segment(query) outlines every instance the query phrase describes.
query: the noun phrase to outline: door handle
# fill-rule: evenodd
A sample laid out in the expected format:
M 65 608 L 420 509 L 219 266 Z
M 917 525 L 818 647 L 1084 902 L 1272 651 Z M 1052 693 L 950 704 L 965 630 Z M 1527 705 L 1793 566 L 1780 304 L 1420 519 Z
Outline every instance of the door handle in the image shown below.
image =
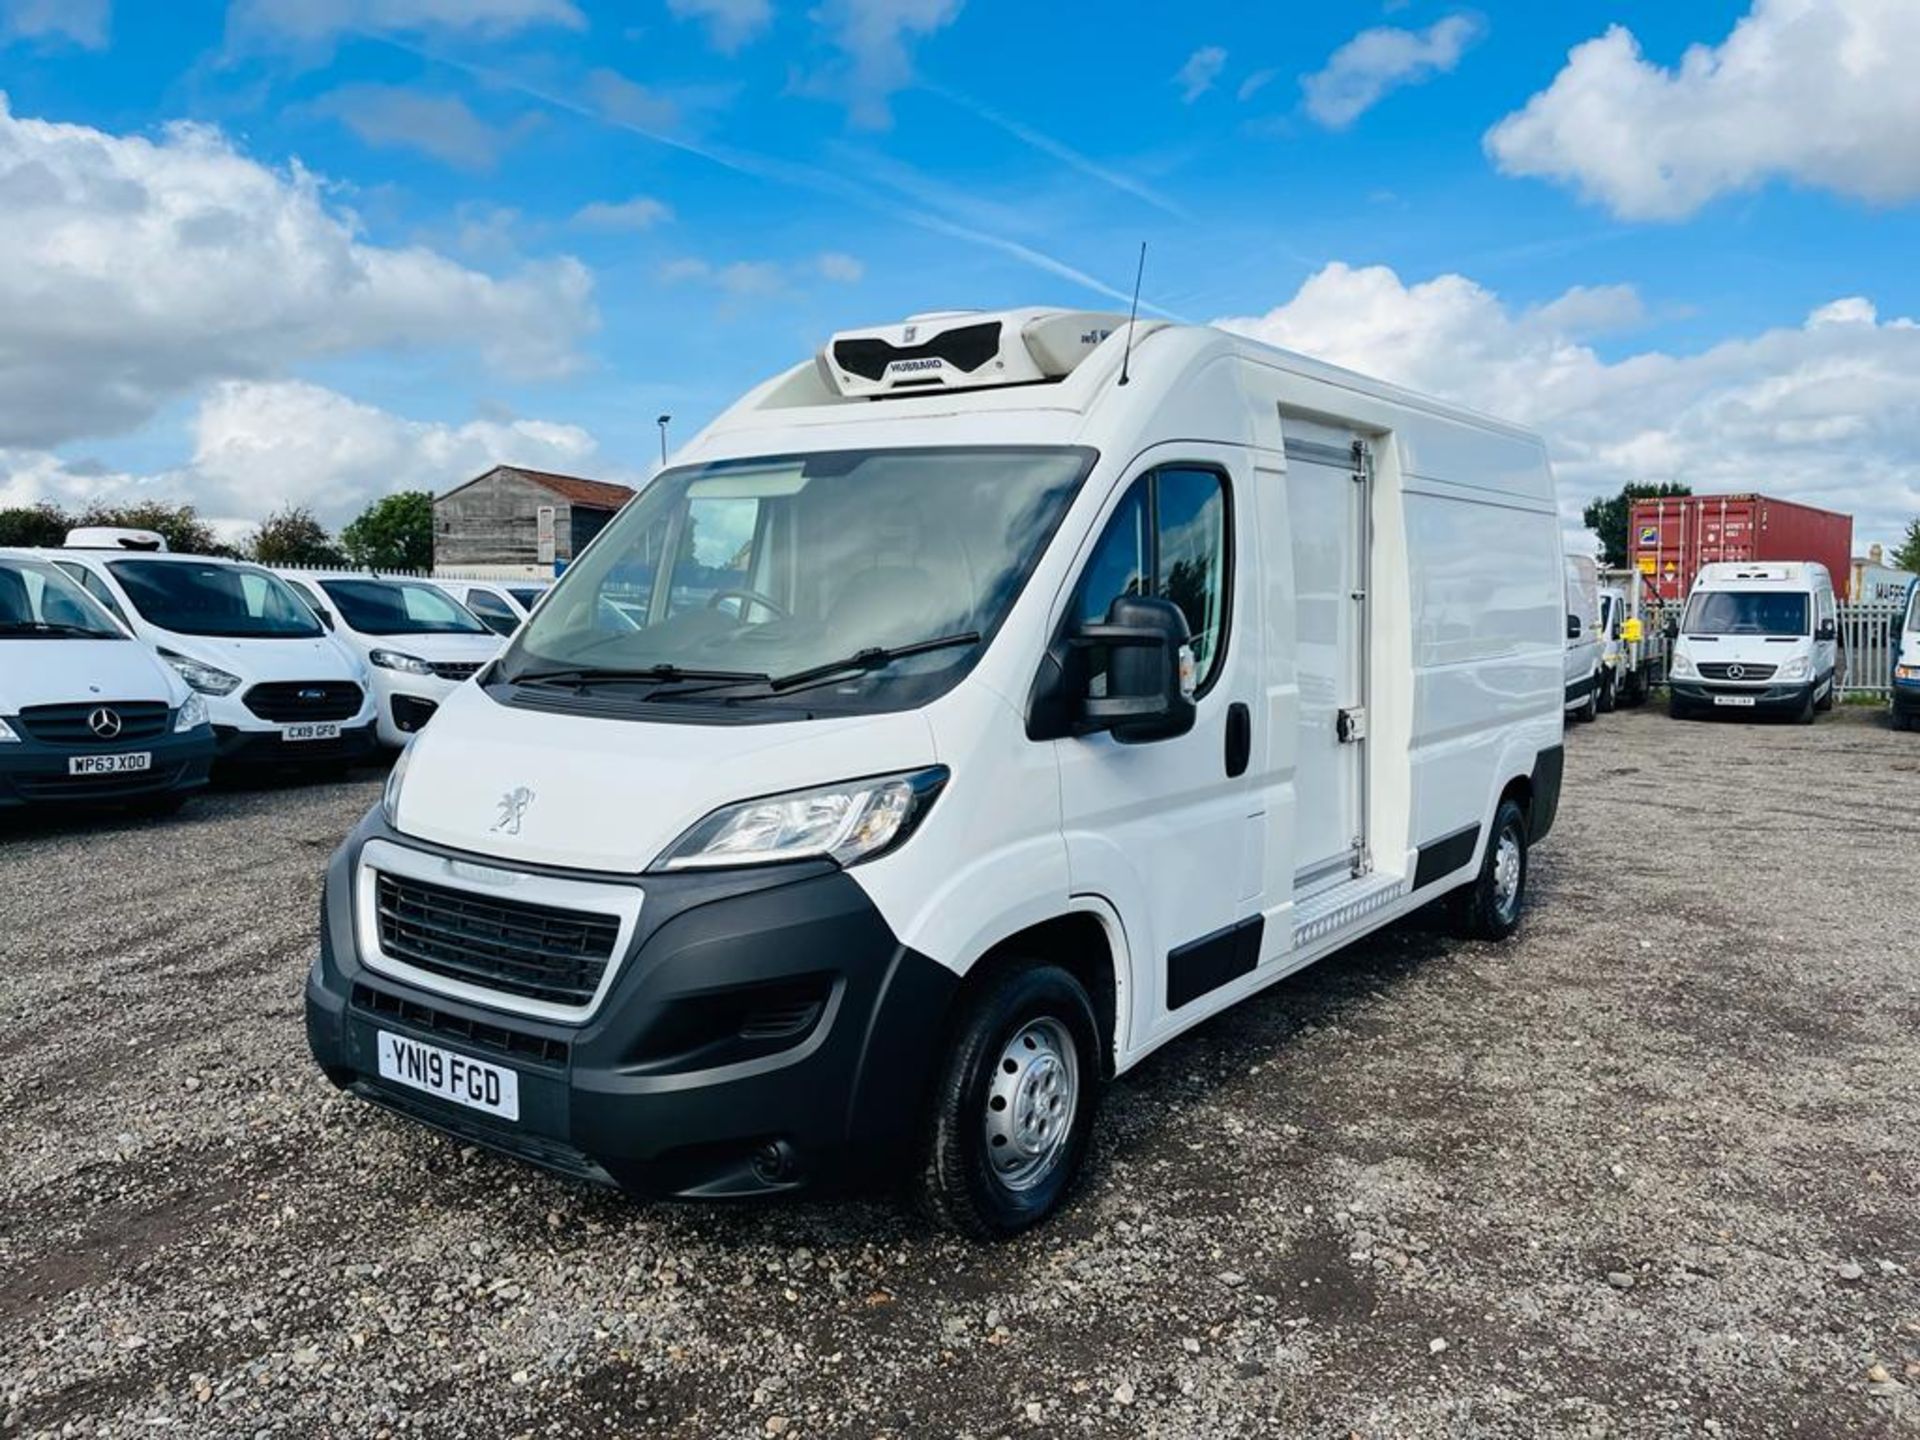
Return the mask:
M 1245 703 L 1235 702 L 1228 706 L 1225 730 L 1225 761 L 1226 775 L 1230 778 L 1238 777 L 1247 770 L 1250 760 L 1252 738 L 1250 709 Z

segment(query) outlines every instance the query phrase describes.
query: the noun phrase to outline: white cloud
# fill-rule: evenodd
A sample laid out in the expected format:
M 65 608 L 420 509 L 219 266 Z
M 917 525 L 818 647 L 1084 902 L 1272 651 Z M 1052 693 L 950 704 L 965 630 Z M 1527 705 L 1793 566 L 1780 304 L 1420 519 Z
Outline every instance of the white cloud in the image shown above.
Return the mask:
M 359 31 L 462 34 L 481 39 L 498 39 L 544 25 L 584 31 L 587 21 L 572 0 L 231 0 L 227 23 L 228 36 L 234 43 L 301 47 L 326 46 L 341 35 Z
M 1181 87 L 1183 103 L 1192 104 L 1210 89 L 1224 69 L 1229 53 L 1220 46 L 1206 46 L 1194 51 L 1174 76 L 1174 82 Z
M 110 19 L 110 0 L 0 0 L 0 37 L 39 40 L 62 38 L 87 48 L 100 49 L 107 45 Z
M 623 202 L 592 202 L 579 209 L 572 218 L 572 224 L 583 229 L 607 231 L 643 231 L 672 218 L 672 210 L 663 202 L 652 197 L 638 196 Z
M 1454 69 L 1468 48 L 1484 34 L 1484 25 L 1472 15 L 1458 14 L 1443 18 L 1421 32 L 1385 26 L 1362 31 L 1334 52 L 1323 69 L 1302 78 L 1306 109 L 1315 122 L 1332 129 L 1345 129 L 1392 90 L 1420 83 Z
M 724 53 L 733 53 L 764 31 L 772 21 L 771 0 L 668 0 L 667 8 L 676 18 L 704 21 L 715 47 Z
M 505 148 L 542 121 L 533 111 L 511 126 L 497 127 L 481 119 L 457 96 L 424 92 L 409 87 L 372 84 L 342 86 L 314 103 L 314 110 L 337 119 L 370 147 L 411 149 L 461 169 L 479 172 L 492 170 Z
M 577 427 L 533 420 L 481 419 L 458 425 L 408 420 L 304 381 L 218 383 L 203 400 L 192 423 L 193 451 L 188 464 L 147 476 L 67 463 L 44 451 L 0 451 L 0 508 L 48 501 L 74 510 L 94 502 L 112 504 L 148 500 L 191 503 L 227 535 L 241 535 L 267 513 L 287 504 L 305 505 L 334 530 L 382 495 L 405 489 L 444 490 L 504 461 L 575 473 L 604 474 L 592 435 Z
M 827 30 L 829 40 L 844 57 L 836 72 L 815 80 L 814 87 L 839 95 L 848 106 L 853 123 L 864 128 L 885 129 L 891 125 L 890 97 L 913 81 L 912 44 L 946 27 L 958 17 L 965 0 L 824 0 L 810 16 Z
M 1250 100 L 1269 85 L 1278 75 L 1278 70 L 1266 68 L 1254 72 L 1246 77 L 1238 87 L 1236 93 L 1236 99 L 1243 103 Z
M 167 403 L 217 380 L 272 377 L 297 362 L 370 350 L 469 347 L 514 374 L 556 374 L 571 367 L 578 338 L 596 323 L 588 271 L 571 258 L 534 263 L 501 278 L 468 268 L 424 247 L 388 248 L 367 243 L 352 217 L 327 207 L 318 179 L 300 168 L 274 171 L 238 153 L 216 130 L 196 125 L 171 125 L 154 140 L 16 117 L 0 101 L 0 370 L 0 446 L 39 446 L 132 428 Z
M 1561 181 L 1625 219 L 1682 220 L 1722 193 L 1750 189 L 1777 177 L 1885 205 L 1920 197 L 1920 5 L 1911 0 L 1755 0 L 1752 9 L 1720 46 L 1694 46 L 1671 71 L 1646 61 L 1632 33 L 1619 25 L 1575 48 L 1551 85 L 1487 133 L 1486 147 L 1503 172 Z
M 1517 310 L 1457 273 L 1408 286 L 1391 269 L 1332 264 L 1309 278 L 1291 300 L 1262 316 L 1224 320 L 1225 327 L 1530 425 L 1545 434 L 1554 455 L 1567 521 L 1576 525 L 1584 501 L 1633 481 L 1680 480 L 1702 493 L 1758 491 L 1854 513 L 1859 542 L 1895 539 L 1920 507 L 1920 325 L 1909 319 L 1881 319 L 1867 299 L 1848 297 L 1816 310 L 1805 323 L 1727 340 L 1697 354 L 1677 355 L 1651 350 L 1605 361 L 1579 336 L 1638 313 L 1638 300 L 1627 289 L 1578 290 L 1533 310 Z
M 672 128 L 679 119 L 679 107 L 673 100 L 610 69 L 598 69 L 588 76 L 587 90 L 597 111 L 608 120 L 644 131 L 662 131 Z
M 814 268 L 821 278 L 841 284 L 857 284 L 865 277 L 865 264 L 856 257 L 840 252 L 824 252 L 814 260 Z

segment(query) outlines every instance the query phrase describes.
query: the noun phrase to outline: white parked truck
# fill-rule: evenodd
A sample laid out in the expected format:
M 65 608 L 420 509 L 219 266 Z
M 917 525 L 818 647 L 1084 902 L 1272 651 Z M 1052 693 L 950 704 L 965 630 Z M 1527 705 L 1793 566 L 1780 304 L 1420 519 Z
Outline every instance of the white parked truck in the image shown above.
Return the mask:
M 1553 825 L 1561 784 L 1565 591 L 1554 483 L 1541 440 L 1526 431 L 1216 329 L 1042 310 L 926 317 L 835 337 L 821 352 L 752 391 L 689 443 L 568 569 L 494 664 L 449 696 L 328 870 L 320 950 L 306 988 L 309 1044 L 334 1082 L 426 1124 L 541 1164 L 646 1192 L 694 1197 L 768 1194 L 872 1173 L 911 1175 L 929 1211 L 971 1234 L 1005 1234 L 1053 1212 L 1081 1164 L 1102 1083 L 1210 1016 L 1430 902 L 1446 900 L 1462 934 L 1501 941 L 1521 923 L 1531 849 Z

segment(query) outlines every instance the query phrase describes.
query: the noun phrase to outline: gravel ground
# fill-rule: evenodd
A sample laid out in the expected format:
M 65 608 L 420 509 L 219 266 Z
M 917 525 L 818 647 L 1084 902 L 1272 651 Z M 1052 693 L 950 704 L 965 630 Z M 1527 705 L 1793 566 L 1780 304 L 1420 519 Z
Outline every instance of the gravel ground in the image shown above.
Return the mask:
M 7 1434 L 752 1436 L 1293 1435 L 1316 1437 L 1886 1435 L 1920 1431 L 1920 974 L 1912 963 L 1920 853 L 1920 741 L 1853 712 L 1814 728 L 1675 723 L 1650 710 L 1574 730 L 1561 826 L 1535 859 L 1533 907 L 1516 943 L 1463 947 L 1415 924 L 1354 947 L 1173 1045 L 1110 1089 L 1083 1191 L 1056 1224 L 1010 1244 L 979 1248 L 933 1232 L 884 1199 L 738 1208 L 638 1206 L 439 1139 L 334 1093 L 307 1061 L 300 1010 L 323 858 L 376 795 L 377 780 L 212 795 L 175 820 L 11 828 L 0 837 L 0 1423 Z

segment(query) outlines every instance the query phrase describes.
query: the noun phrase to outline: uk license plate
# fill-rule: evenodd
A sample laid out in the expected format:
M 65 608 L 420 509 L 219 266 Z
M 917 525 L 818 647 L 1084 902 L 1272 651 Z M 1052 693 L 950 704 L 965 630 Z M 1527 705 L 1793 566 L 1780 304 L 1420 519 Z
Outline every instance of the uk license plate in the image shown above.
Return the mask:
M 338 739 L 341 732 L 340 722 L 308 722 L 284 726 L 281 731 L 283 740 L 290 742 L 300 742 Z
M 152 757 L 150 752 L 134 752 L 122 754 L 74 756 L 69 758 L 69 774 L 74 776 L 123 774 L 148 771 L 151 767 Z
M 378 1072 L 382 1078 L 509 1121 L 519 1120 L 517 1072 L 385 1031 L 377 1032 Z
M 1752 708 L 1756 702 L 1755 697 L 1749 696 L 1719 695 L 1714 697 L 1714 704 L 1718 706 Z

